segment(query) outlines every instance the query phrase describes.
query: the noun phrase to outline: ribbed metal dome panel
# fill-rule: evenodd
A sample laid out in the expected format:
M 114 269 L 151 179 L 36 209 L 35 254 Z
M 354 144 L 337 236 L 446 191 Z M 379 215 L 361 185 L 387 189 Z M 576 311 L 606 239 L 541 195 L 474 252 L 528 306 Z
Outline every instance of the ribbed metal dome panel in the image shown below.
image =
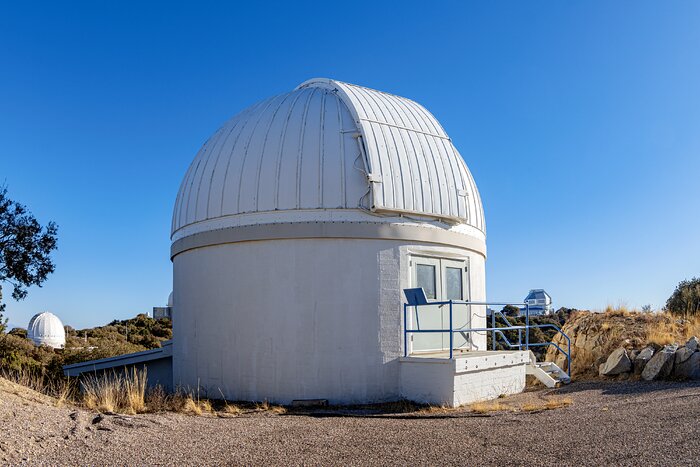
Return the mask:
M 302 84 L 298 88 L 313 87 L 328 87 L 337 91 L 348 105 L 362 133 L 372 181 L 373 209 L 434 215 L 440 218 L 450 218 L 472 225 L 480 230 L 485 231 L 483 208 L 478 190 L 469 170 L 461 156 L 436 118 L 421 105 L 409 99 L 356 85 L 325 79 L 313 79 Z
M 361 170 L 362 164 L 358 142 L 354 136 L 358 131 L 347 107 L 336 94 L 327 89 L 307 88 L 274 97 L 248 108 L 230 120 L 209 139 L 196 156 L 183 181 L 175 204 L 172 232 L 183 226 L 213 218 L 245 213 L 281 210 L 357 208 L 360 200 L 367 191 L 367 181 Z
M 316 79 L 305 82 L 292 92 L 273 97 L 250 107 L 231 119 L 204 144 L 188 170 L 181 185 L 174 208 L 172 232 L 196 223 L 245 213 L 324 209 L 368 209 L 377 213 L 418 214 L 470 225 L 484 231 L 484 215 L 479 194 L 468 168 L 438 121 L 423 107 L 409 99 L 333 80 Z

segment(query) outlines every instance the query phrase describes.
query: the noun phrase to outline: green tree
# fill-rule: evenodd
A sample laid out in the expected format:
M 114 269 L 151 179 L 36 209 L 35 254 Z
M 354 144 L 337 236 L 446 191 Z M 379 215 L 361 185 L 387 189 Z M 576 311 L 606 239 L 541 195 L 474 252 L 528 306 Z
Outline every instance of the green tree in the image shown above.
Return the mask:
M 680 282 L 666 303 L 666 310 L 677 315 L 688 316 L 700 314 L 700 278 L 694 278 L 689 280 L 684 280 Z
M 12 286 L 12 299 L 21 300 L 27 297 L 27 288 L 33 285 L 41 286 L 49 274 L 53 272 L 55 268 L 50 256 L 51 252 L 57 248 L 57 226 L 54 222 L 50 222 L 45 226 L 41 226 L 34 216 L 28 211 L 26 207 L 8 198 L 6 187 L 0 187 L 0 332 L 4 332 L 8 320 L 2 316 L 6 306 L 2 302 L 2 284 L 6 283 Z

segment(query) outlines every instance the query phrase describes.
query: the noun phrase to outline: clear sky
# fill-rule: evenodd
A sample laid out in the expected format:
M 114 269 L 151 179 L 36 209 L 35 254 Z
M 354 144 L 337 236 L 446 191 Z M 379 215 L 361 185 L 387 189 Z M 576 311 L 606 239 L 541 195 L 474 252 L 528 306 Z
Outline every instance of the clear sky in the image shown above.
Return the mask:
M 232 2 L 168 2 L 3 2 L 0 7 L 0 178 L 13 198 L 29 206 L 40 221 L 55 220 L 60 226 L 56 273 L 20 303 L 8 301 L 10 323 L 24 326 L 35 312 L 51 310 L 73 327 L 98 325 L 164 304 L 171 289 L 170 216 L 178 186 L 197 149 L 224 121 L 256 101 L 283 92 L 312 77 L 330 77 L 402 95 L 424 104 L 441 122 L 470 166 L 483 198 L 487 222 L 487 285 L 489 299 L 521 300 L 530 288 L 546 288 L 557 306 L 598 309 L 613 304 L 661 306 L 679 281 L 700 273 L 700 3 L 691 1 L 507 2 Z

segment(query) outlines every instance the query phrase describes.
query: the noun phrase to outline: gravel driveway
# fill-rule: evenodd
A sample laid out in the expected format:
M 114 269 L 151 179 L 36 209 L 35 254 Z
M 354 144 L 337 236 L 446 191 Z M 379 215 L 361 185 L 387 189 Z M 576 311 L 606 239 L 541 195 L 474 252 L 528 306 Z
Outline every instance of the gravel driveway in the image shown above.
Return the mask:
M 93 425 L 94 414 L 85 411 L 14 401 L 5 393 L 0 400 L 0 422 L 3 426 L 0 456 L 5 463 L 107 465 L 200 465 L 205 464 L 306 465 L 425 465 L 429 464 L 470 465 L 491 464 L 538 465 L 700 465 L 700 383 L 580 382 L 555 391 L 534 391 L 507 398 L 511 403 L 524 403 L 558 395 L 571 398 L 573 402 L 569 407 L 532 413 L 509 412 L 481 415 L 462 409 L 432 414 L 380 414 L 325 412 L 245 415 L 229 418 L 210 416 L 197 417 L 170 413 L 128 417 L 108 416 Z

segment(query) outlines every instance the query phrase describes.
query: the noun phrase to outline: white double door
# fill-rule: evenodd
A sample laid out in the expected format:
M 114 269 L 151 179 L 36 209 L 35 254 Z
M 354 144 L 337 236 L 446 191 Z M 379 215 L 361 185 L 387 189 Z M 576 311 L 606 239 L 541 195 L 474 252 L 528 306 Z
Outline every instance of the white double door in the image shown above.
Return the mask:
M 432 257 L 412 256 L 411 263 L 412 287 L 419 287 L 423 288 L 429 301 L 442 301 L 453 300 L 464 301 L 469 300 L 468 261 Z M 450 326 L 449 305 L 428 305 L 415 308 L 411 308 L 409 327 L 414 329 L 433 330 L 441 329 L 448 330 Z M 409 340 L 410 352 L 449 350 L 450 337 L 448 332 L 442 333 L 413 333 Z M 452 312 L 452 329 L 467 329 L 471 327 L 471 306 L 454 304 Z M 454 333 L 453 349 L 469 347 L 469 333 L 458 333 Z

